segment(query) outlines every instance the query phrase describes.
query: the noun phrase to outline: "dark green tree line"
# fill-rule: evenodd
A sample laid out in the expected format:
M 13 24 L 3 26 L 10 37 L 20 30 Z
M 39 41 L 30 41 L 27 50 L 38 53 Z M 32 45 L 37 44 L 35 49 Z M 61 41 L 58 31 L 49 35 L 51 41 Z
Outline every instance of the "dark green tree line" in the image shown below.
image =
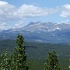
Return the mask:
M 10 54 L 8 50 L 6 50 L 6 52 L 0 55 L 0 70 L 28 70 L 29 68 L 27 64 L 27 59 L 26 61 L 27 57 L 25 51 L 25 44 L 23 36 L 18 34 L 16 41 L 17 47 L 15 47 L 13 54 Z M 60 67 L 58 58 L 55 51 L 54 52 L 50 52 L 48 53 L 48 57 L 45 64 L 45 70 L 62 70 Z

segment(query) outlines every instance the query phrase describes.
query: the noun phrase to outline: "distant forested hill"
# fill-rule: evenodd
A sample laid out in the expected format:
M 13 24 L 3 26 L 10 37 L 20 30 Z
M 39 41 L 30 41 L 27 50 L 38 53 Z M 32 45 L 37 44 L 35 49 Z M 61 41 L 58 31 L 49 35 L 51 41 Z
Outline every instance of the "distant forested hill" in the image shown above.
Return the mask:
M 34 66 L 30 67 L 30 70 L 39 70 L 37 68 L 39 67 L 40 70 L 43 70 L 43 65 L 45 61 L 49 51 L 54 51 L 54 49 L 57 53 L 58 59 L 59 57 L 60 62 L 64 69 L 62 70 L 69 70 L 68 65 L 70 64 L 69 60 L 70 56 L 70 45 L 68 44 L 58 44 L 48 43 L 44 43 L 30 42 L 25 42 L 26 48 L 26 53 L 28 61 L 28 64 L 29 62 L 30 66 L 32 65 Z M 4 40 L 0 41 L 0 53 L 4 52 L 6 48 L 7 49 L 11 52 L 13 51 L 16 46 L 16 41 L 14 40 Z

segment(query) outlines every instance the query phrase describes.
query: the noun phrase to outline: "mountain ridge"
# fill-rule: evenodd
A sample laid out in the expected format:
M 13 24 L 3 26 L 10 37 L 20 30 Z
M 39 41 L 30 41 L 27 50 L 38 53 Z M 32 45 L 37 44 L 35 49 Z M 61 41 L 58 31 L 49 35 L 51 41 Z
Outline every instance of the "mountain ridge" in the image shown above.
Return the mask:
M 66 23 L 59 24 L 51 22 L 46 22 L 48 23 L 39 21 L 37 22 L 31 22 L 26 26 L 20 28 L 14 29 L 16 28 L 12 29 L 4 30 L 0 32 L 0 37 L 1 41 L 3 39 L 15 39 L 17 34 L 22 34 L 24 37 L 26 41 L 31 41 L 44 42 L 57 43 L 65 43 L 70 42 L 70 24 L 64 24 Z

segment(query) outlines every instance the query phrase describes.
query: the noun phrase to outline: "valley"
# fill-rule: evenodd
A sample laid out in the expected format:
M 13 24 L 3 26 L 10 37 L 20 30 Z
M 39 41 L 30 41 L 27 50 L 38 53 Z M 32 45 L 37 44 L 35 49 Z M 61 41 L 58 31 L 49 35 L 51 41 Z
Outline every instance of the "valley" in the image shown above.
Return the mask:
M 61 44 L 49 43 L 45 43 L 31 42 L 25 42 L 26 47 L 26 51 L 27 59 L 29 66 L 29 70 L 40 70 L 38 69 L 43 70 L 44 66 L 44 64 L 46 61 L 48 54 L 48 52 L 55 51 L 56 51 L 57 55 L 59 59 L 60 64 L 63 69 L 64 70 L 69 70 L 68 66 L 70 65 L 70 60 L 69 62 L 70 56 L 70 44 L 69 43 L 63 44 L 65 43 Z M 5 49 L 8 49 L 11 54 L 13 52 L 15 47 L 17 46 L 15 40 L 3 40 L 1 41 L 0 42 L 0 53 L 6 52 L 5 51 Z

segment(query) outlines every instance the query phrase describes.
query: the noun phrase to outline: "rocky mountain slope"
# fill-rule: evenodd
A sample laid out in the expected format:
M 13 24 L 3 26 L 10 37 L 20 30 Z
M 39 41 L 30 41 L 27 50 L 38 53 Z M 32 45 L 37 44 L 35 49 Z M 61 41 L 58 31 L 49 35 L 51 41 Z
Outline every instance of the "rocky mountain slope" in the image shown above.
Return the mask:
M 12 29 L 4 30 L 0 32 L 0 37 L 1 41 L 3 39 L 15 39 L 17 34 L 22 34 L 24 37 L 26 41 L 33 41 L 44 42 L 57 43 L 65 43 L 70 42 L 70 24 L 60 23 L 62 24 L 60 24 L 49 22 L 45 23 L 47 22 L 42 22 L 38 21 L 40 22 L 30 22 L 28 25 L 21 28 L 17 28 L 16 30 L 16 28 Z

